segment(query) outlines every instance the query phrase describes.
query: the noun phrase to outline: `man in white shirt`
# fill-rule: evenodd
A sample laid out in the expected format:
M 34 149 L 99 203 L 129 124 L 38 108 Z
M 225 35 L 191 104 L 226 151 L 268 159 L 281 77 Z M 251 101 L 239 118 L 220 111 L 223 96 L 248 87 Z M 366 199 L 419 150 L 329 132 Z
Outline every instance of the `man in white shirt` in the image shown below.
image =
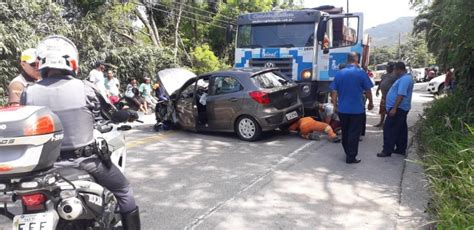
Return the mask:
M 105 66 L 103 61 L 97 61 L 95 65 L 95 69 L 91 70 L 88 77 L 89 81 L 93 83 L 102 95 L 105 97 L 107 96 L 107 92 L 105 84 L 105 79 L 104 74 Z

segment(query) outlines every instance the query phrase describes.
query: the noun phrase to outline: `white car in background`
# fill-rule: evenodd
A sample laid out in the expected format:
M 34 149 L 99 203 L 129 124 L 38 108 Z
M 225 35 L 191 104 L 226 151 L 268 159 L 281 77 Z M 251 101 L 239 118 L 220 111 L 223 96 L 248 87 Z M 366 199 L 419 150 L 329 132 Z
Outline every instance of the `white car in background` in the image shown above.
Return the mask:
M 441 75 L 432 79 L 429 83 L 427 87 L 427 91 L 428 91 L 433 94 L 439 94 L 443 91 L 444 87 L 444 84 L 446 76 L 444 73 L 443 75 Z

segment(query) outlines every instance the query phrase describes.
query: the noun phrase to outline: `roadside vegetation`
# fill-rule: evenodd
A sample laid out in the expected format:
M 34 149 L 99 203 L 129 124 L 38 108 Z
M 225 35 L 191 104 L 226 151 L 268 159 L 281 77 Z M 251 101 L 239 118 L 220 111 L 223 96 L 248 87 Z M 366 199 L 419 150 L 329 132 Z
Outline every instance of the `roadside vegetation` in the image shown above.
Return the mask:
M 420 136 L 422 159 L 429 185 L 430 194 L 433 196 L 429 206 L 430 212 L 441 229 L 474 229 L 474 182 L 473 178 L 474 174 L 474 98 L 472 97 L 466 99 L 464 94 L 458 93 L 457 94 L 435 100 L 432 106 L 425 111 L 426 119 L 422 123 L 420 132 Z
M 414 34 L 421 33 L 426 34 L 426 40 L 429 51 L 433 52 L 439 65 L 444 71 L 454 67 L 457 86 L 454 94 L 435 100 L 431 106 L 425 112 L 426 119 L 423 120 L 420 132 L 420 144 L 422 151 L 422 162 L 425 168 L 432 198 L 428 208 L 438 228 L 443 229 L 474 229 L 474 28 L 472 24 L 474 5 L 473 0 L 413 0 L 412 4 L 421 13 L 415 20 Z

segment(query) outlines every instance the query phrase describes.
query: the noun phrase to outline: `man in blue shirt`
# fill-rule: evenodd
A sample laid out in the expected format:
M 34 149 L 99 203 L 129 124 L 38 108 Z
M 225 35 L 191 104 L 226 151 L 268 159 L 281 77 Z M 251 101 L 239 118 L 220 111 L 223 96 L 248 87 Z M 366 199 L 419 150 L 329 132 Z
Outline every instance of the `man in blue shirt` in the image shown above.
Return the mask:
M 350 164 L 361 162 L 356 157 L 358 153 L 359 140 L 364 123 L 365 111 L 365 101 L 363 96 L 364 92 L 369 102 L 368 109 L 373 110 L 373 103 L 371 89 L 373 85 L 366 72 L 357 65 L 358 61 L 358 55 L 353 52 L 348 55 L 348 63 L 345 68 L 336 73 L 334 81 L 331 83 L 330 87 L 332 91 L 331 96 L 332 102 L 336 111 L 338 111 L 341 124 L 342 138 L 342 143 L 346 156 L 346 163 Z
M 379 157 L 389 157 L 393 153 L 405 155 L 407 147 L 408 136 L 407 115 L 411 107 L 411 101 L 414 83 L 411 75 L 407 73 L 405 65 L 403 62 L 396 62 L 394 70 L 395 74 L 400 77 L 391 87 L 386 97 L 386 111 L 389 112 L 384 125 L 384 142 L 382 151 L 376 155 Z

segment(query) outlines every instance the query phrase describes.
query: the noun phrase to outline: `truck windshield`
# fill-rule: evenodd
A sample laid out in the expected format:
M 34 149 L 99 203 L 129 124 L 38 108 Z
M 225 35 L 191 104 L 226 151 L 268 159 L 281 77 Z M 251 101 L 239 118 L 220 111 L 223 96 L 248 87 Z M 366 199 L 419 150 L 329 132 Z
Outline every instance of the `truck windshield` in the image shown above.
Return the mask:
M 240 25 L 238 31 L 237 48 L 255 48 L 278 47 L 313 47 L 315 23 L 306 22 L 308 23 L 289 23 L 267 24 Z

